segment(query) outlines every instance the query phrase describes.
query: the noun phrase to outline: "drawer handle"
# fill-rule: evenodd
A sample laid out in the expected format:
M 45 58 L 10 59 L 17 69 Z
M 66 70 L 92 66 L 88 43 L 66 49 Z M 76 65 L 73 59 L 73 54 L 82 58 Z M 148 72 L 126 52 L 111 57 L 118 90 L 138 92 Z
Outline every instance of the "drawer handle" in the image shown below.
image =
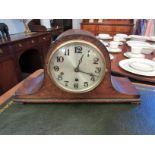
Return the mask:
M 34 43 L 34 40 L 31 40 L 31 43 Z
M 3 54 L 3 50 L 1 48 L 0 50 L 0 54 Z
M 43 37 L 43 40 L 46 40 L 46 37 Z
M 18 44 L 19 47 L 23 47 L 22 44 Z

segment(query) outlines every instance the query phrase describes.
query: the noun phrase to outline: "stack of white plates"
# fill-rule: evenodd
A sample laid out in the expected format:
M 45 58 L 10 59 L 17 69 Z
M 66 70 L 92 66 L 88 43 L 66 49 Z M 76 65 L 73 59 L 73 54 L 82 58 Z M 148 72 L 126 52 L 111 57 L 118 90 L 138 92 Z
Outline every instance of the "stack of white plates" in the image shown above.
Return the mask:
M 122 60 L 119 62 L 119 66 L 123 69 L 131 73 L 138 74 L 136 75 L 151 76 L 155 76 L 155 62 L 151 60 L 146 59 L 142 59 L 132 58 L 130 59 L 126 59 Z

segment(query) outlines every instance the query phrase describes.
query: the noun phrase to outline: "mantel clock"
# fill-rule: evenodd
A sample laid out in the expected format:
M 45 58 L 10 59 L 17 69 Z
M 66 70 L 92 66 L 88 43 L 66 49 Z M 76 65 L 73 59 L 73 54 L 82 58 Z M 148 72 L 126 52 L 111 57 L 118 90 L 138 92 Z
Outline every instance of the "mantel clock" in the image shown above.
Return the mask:
M 90 33 L 86 31 L 80 30 L 68 30 L 60 35 L 54 43 L 52 44 L 47 56 L 45 65 L 44 70 L 44 75 L 42 80 L 40 76 L 36 77 L 33 79 L 25 82 L 26 84 L 21 88 L 17 91 L 14 99 L 15 101 L 32 102 L 41 102 L 45 103 L 50 102 L 58 102 L 56 103 L 65 102 L 107 102 L 105 103 L 114 102 L 139 102 L 139 96 L 135 88 L 128 79 L 115 77 L 111 75 L 110 61 L 109 54 L 103 44 Z

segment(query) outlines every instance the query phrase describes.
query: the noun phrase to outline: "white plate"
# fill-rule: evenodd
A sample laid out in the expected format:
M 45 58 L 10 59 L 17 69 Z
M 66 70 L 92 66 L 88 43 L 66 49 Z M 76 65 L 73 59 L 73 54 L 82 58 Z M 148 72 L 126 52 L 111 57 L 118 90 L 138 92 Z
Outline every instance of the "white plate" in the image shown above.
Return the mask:
M 126 59 L 122 60 L 119 62 L 119 66 L 123 69 L 127 71 L 138 75 L 149 76 L 155 76 L 155 62 L 151 60 L 146 59 L 142 59 L 133 58 L 129 59 Z
M 129 35 L 128 38 L 133 39 L 139 40 L 143 40 L 144 41 L 149 39 L 150 38 L 146 36 L 134 35 Z
M 128 46 L 134 46 L 143 47 L 141 48 L 146 47 L 148 48 L 153 46 L 150 45 L 152 44 L 146 43 L 148 42 L 138 41 L 127 41 L 126 44 L 127 42 Z
M 125 52 L 124 55 L 125 56 L 129 58 L 144 58 L 146 56 L 143 54 L 135 54 L 131 52 Z
M 144 63 L 138 62 L 134 62 L 136 61 L 129 63 L 129 66 L 134 69 L 137 70 L 145 72 L 151 72 L 155 69 L 153 65 L 148 63 L 142 62 Z
M 122 52 L 122 49 L 118 48 L 113 48 L 107 47 L 108 52 L 114 53 L 118 53 Z

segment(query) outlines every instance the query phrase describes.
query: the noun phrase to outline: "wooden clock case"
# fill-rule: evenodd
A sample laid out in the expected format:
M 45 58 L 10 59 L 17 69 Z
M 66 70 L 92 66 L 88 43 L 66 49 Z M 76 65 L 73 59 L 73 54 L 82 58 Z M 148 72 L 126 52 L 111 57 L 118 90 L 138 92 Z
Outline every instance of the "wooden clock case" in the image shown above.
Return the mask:
M 32 78 L 24 82 L 22 87 L 19 88 L 16 93 L 13 99 L 17 102 L 21 102 L 42 103 L 50 103 L 57 102 L 55 103 L 68 102 L 102 102 L 108 103 L 113 102 L 111 103 L 120 102 L 136 102 L 136 103 L 140 101 L 139 96 L 136 89 L 127 78 L 120 78 L 111 76 L 111 64 L 108 51 L 107 50 L 101 42 L 97 39 L 96 39 L 94 35 L 89 32 L 81 30 L 68 30 L 60 35 L 57 40 L 53 43 L 48 53 L 46 60 L 44 69 L 44 73 L 37 77 Z M 62 90 L 56 86 L 54 82 L 50 78 L 48 74 L 47 66 L 49 57 L 54 50 L 55 49 L 60 45 L 65 42 L 72 40 L 83 40 L 91 43 L 95 45 L 102 53 L 105 59 L 106 68 L 106 72 L 104 77 L 101 83 L 94 89 L 88 92 L 82 93 L 73 93 Z

